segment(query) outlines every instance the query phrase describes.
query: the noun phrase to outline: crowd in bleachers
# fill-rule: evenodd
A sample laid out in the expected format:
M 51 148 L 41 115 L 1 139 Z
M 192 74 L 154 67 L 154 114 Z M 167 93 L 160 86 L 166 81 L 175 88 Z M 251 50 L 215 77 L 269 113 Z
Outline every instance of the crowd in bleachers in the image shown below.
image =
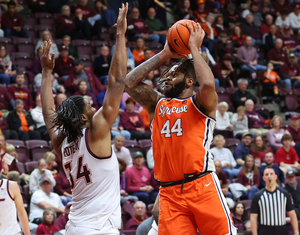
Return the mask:
M 214 156 L 216 171 L 221 183 L 223 193 L 231 209 L 235 225 L 241 230 L 250 230 L 250 201 L 258 190 L 266 186 L 261 176 L 265 166 L 272 166 L 278 176 L 278 186 L 286 188 L 290 193 L 297 208 L 296 212 L 299 220 L 300 189 L 295 182 L 300 172 L 300 140 L 299 117 L 296 113 L 300 107 L 296 97 L 300 97 L 300 0 L 252 0 L 244 1 L 222 0 L 181 0 L 173 2 L 172 11 L 176 19 L 190 19 L 200 23 L 206 34 L 200 53 L 213 71 L 219 102 L 216 113 L 216 126 L 211 151 Z M 15 158 L 10 165 L 0 160 L 1 176 L 19 183 L 33 232 L 37 229 L 37 234 L 48 234 L 45 224 L 50 225 L 52 233 L 63 229 L 68 219 L 68 212 L 73 199 L 69 183 L 61 167 L 61 160 L 51 152 L 52 146 L 43 118 L 41 108 L 40 89 L 42 77 L 39 56 L 39 47 L 50 38 L 53 42 L 51 52 L 55 54 L 56 63 L 52 76 L 53 98 L 57 107 L 70 95 L 81 95 L 96 109 L 101 108 L 108 84 L 108 73 L 114 50 L 116 29 L 113 25 L 117 14 L 105 0 L 64 0 L 58 1 L 36 0 L 12 0 L 1 3 L 0 56 L 0 152 L 2 157 L 6 152 Z M 149 117 L 148 113 L 124 91 L 118 117 L 112 127 L 112 148 L 119 159 L 123 230 L 134 230 L 149 216 L 160 185 L 154 178 L 154 166 Z M 127 44 L 128 72 L 161 51 L 165 43 L 167 30 L 165 15 L 155 15 L 162 10 L 152 1 L 148 1 L 147 10 L 134 6 L 128 14 Z M 272 102 L 285 111 L 295 111 L 286 122 L 257 102 L 256 95 L 249 91 L 249 86 L 257 91 L 260 84 L 264 100 Z M 165 69 L 176 61 L 169 60 L 148 75 L 144 82 L 161 92 L 156 82 Z M 52 214 L 53 221 L 47 221 L 47 214 Z M 196 83 L 195 92 L 199 89 Z

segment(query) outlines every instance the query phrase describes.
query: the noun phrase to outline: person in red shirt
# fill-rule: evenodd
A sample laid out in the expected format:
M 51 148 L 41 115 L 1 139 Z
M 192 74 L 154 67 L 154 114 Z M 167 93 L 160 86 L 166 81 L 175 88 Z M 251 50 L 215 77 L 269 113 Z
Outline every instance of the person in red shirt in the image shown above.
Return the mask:
M 77 39 L 78 36 L 76 32 L 76 26 L 73 19 L 71 17 L 71 11 L 69 6 L 67 5 L 66 5 L 62 7 L 62 14 L 57 17 L 56 22 L 56 34 L 57 38 L 62 38 L 66 35 L 72 36 L 70 37 L 73 39 Z
M 265 24 L 261 25 L 260 30 L 261 28 L 262 35 L 269 33 L 270 26 L 273 22 L 273 18 L 272 15 L 269 14 L 265 16 Z
M 274 48 L 270 49 L 267 55 L 267 59 L 275 66 L 275 71 L 279 70 L 281 66 L 282 66 L 286 63 L 288 63 L 288 57 L 286 49 L 283 48 L 283 42 L 281 38 L 277 38 L 275 41 L 274 46 Z
M 19 99 L 23 101 L 24 105 L 24 109 L 29 112 L 33 109 L 33 107 L 34 103 L 31 95 L 31 91 L 27 88 L 24 87 L 25 79 L 24 75 L 22 72 L 18 72 L 16 76 L 16 84 L 13 86 L 8 87 L 8 92 L 14 100 L 15 100 Z
M 201 25 L 201 23 L 205 23 L 205 19 L 208 15 L 209 12 L 205 9 L 205 1 L 203 0 L 198 0 L 197 3 L 198 5 L 197 10 L 194 11 L 195 22 L 199 22 Z
M 46 208 L 44 211 L 43 215 L 42 222 L 38 227 L 36 231 L 36 235 L 44 235 L 53 234 L 56 232 L 60 231 L 60 230 L 54 223 L 56 219 L 56 215 L 55 211 L 51 208 Z
M 18 13 L 16 11 L 16 4 L 14 1 L 10 1 L 7 3 L 8 9 L 8 11 L 3 14 L 2 17 L 1 24 L 2 22 L 1 28 L 3 29 L 5 38 L 6 37 L 9 37 L 14 36 L 27 38 L 29 37 L 27 29 L 24 29 L 24 24 L 22 16 Z
M 299 79 L 300 81 L 300 67 L 296 62 L 295 56 L 292 52 L 288 57 L 288 63 L 286 63 L 280 67 L 279 74 L 284 81 L 285 83 L 284 88 L 291 89 L 292 87 L 292 81 L 296 83 Z
M 296 172 L 300 170 L 300 164 L 298 163 L 299 159 L 295 149 L 291 147 L 291 144 L 293 140 L 291 135 L 289 134 L 284 134 L 282 137 L 281 141 L 283 145 L 283 147 L 279 148 L 276 152 L 276 159 L 281 169 L 284 173 L 286 176 L 287 171 L 293 170 L 292 171 Z
M 264 161 L 265 155 L 267 152 L 271 152 L 273 153 L 272 149 L 266 145 L 265 141 L 263 140 L 261 136 L 256 136 L 250 150 L 250 154 L 254 157 L 256 166 L 259 167 Z
M 94 14 L 93 15 L 93 10 L 86 6 L 88 2 L 88 0 L 80 0 L 80 5 L 79 3 L 76 7 L 77 10 L 78 8 L 82 10 L 83 15 L 83 19 L 87 19 L 93 16 Z
M 142 38 L 150 40 L 150 41 L 159 42 L 159 38 L 160 38 L 158 34 L 151 34 L 151 32 L 149 28 L 144 19 L 139 18 L 140 14 L 139 9 L 137 8 L 133 8 L 131 12 L 131 16 L 129 17 L 128 18 L 128 28 L 127 33 L 128 31 L 129 38 L 131 41 L 135 41 L 137 38 L 142 37 Z
M 69 48 L 63 45 L 60 49 L 60 53 L 59 57 L 55 60 L 55 66 L 53 70 L 56 73 L 61 77 L 62 77 L 66 80 L 71 73 L 73 73 L 74 69 L 74 60 L 68 56 L 69 54 Z
M 124 229 L 129 230 L 136 230 L 139 225 L 146 219 L 147 219 L 147 216 L 145 216 L 146 212 L 146 204 L 141 201 L 137 201 L 134 205 L 134 217 L 129 220 L 125 225 Z
M 220 182 L 222 192 L 226 198 L 227 197 L 228 197 L 232 198 L 232 194 L 228 189 L 227 176 L 225 172 L 223 171 L 222 170 L 222 165 L 220 161 L 218 160 L 214 161 L 214 162 L 216 170 L 216 175 L 217 175 Z

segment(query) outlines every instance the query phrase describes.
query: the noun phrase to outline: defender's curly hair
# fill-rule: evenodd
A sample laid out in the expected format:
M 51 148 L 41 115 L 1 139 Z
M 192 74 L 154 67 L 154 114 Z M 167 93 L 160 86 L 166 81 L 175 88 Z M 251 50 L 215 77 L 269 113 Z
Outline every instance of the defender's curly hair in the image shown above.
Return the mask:
M 82 96 L 71 96 L 62 102 L 58 108 L 55 112 L 55 116 L 56 116 L 53 121 L 53 125 L 52 127 L 66 135 L 69 143 L 83 136 L 82 131 L 81 132 L 82 127 L 85 123 L 80 115 L 83 114 L 85 110 L 85 105 L 86 105 Z

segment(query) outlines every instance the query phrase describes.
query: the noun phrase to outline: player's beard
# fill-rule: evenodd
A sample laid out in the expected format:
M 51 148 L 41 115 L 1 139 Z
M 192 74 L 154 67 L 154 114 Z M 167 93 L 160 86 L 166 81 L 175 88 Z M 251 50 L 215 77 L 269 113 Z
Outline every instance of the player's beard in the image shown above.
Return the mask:
M 172 88 L 168 90 L 164 90 L 164 95 L 168 98 L 176 98 L 182 93 L 185 88 L 185 84 L 186 82 L 184 78 L 182 81 L 178 83 L 173 86 L 172 87 Z

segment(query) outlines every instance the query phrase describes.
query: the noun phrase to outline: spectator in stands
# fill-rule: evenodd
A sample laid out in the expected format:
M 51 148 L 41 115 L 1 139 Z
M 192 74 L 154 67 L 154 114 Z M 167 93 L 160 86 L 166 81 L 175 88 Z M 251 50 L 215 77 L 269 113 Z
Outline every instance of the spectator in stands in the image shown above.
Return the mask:
M 275 23 L 275 24 L 278 28 L 281 34 L 282 32 L 283 34 L 283 28 L 287 26 L 291 26 L 290 19 L 288 17 L 289 12 L 285 10 L 281 10 L 279 16 L 277 16 Z
M 112 139 L 113 139 L 118 135 L 120 134 L 124 136 L 125 140 L 130 140 L 131 136 L 130 132 L 126 130 L 121 126 L 120 125 L 120 116 L 118 116 L 115 121 L 113 125 L 112 126 L 111 131 Z M 119 113 L 122 113 L 124 111 L 120 106 L 120 110 Z
M 231 124 L 230 123 L 229 115 L 227 111 L 228 110 L 228 106 L 227 102 L 223 101 L 218 104 L 218 107 L 216 111 L 216 124 L 215 129 L 220 130 L 227 130 L 232 131 L 233 125 Z
M 50 52 L 50 54 L 55 53 L 55 58 L 58 58 L 59 54 L 58 48 L 56 44 L 56 43 L 53 42 L 52 36 L 50 31 L 48 30 L 44 30 L 42 33 L 40 40 L 38 41 L 36 46 L 35 48 L 35 52 L 37 56 L 38 50 L 41 46 L 42 45 L 44 45 L 44 42 L 47 41 L 51 40 L 52 42 L 52 46 Z
M 74 10 L 79 9 L 81 9 L 83 13 L 83 19 L 87 19 L 93 16 L 94 14 L 93 15 L 93 10 L 88 7 L 87 6 L 88 0 L 80 0 L 80 3 L 76 5 L 76 9 Z
M 292 88 L 292 81 L 294 82 L 300 80 L 300 66 L 296 63 L 295 56 L 292 52 L 288 57 L 288 63 L 286 63 L 280 67 L 279 74 L 280 75 L 282 80 L 284 80 L 285 88 L 290 89 Z
M 35 125 L 33 120 L 30 114 L 25 110 L 24 109 L 24 103 L 22 100 L 18 99 L 15 102 L 15 110 L 10 112 L 8 116 L 7 117 L 7 122 L 9 126 L 9 129 L 14 130 L 16 131 L 20 140 L 26 141 L 30 139 L 41 139 L 40 133 L 36 130 L 35 129 Z
M 147 150 L 146 158 L 148 167 L 150 170 L 154 169 L 154 161 L 153 154 L 153 150 L 152 145 L 148 151 Z
M 133 8 L 131 12 L 131 16 L 129 17 L 128 18 L 128 29 L 127 31 L 129 36 L 129 40 L 134 41 L 138 38 L 141 37 L 148 40 L 156 42 L 159 42 L 160 36 L 157 34 L 151 34 L 151 32 L 149 28 L 144 19 L 139 18 L 140 13 L 138 8 Z
M 205 9 L 205 2 L 204 0 L 201 0 L 197 1 L 198 6 L 197 9 L 197 10 L 194 11 L 194 15 L 195 21 L 200 23 L 200 24 L 205 22 L 205 18 L 207 17 L 209 12 L 207 11 L 209 10 Z
M 59 231 L 60 229 L 55 225 L 54 225 L 56 218 L 56 214 L 54 209 L 50 208 L 46 208 L 43 213 L 42 221 L 41 225 L 40 223 L 36 231 L 36 234 L 41 235 L 45 234 L 46 235 L 48 234 L 52 234 Z
M 155 34 L 159 35 L 159 42 L 163 44 L 164 46 L 166 39 L 166 32 L 167 34 L 166 28 L 163 24 L 160 19 L 155 18 L 156 14 L 156 10 L 152 7 L 150 8 L 149 8 L 147 13 L 148 17 L 145 21 L 148 26 L 150 30 L 151 34 Z
M 233 208 L 232 213 L 232 218 L 235 226 L 238 230 L 239 231 L 244 231 L 244 222 L 248 220 L 247 210 L 246 212 L 245 207 L 245 206 L 242 202 L 237 202 Z
M 115 16 L 115 11 L 112 9 L 108 9 L 107 7 L 102 0 L 96 0 L 94 3 L 94 7 L 93 12 L 94 16 L 88 19 L 93 28 L 98 39 L 99 41 L 101 34 L 101 27 L 110 27 L 114 25 L 116 17 Z
M 274 163 L 274 154 L 271 152 L 266 152 L 264 158 L 264 162 L 259 166 L 260 174 L 260 187 L 258 188 L 262 188 L 265 187 L 265 182 L 262 177 L 263 177 L 263 172 L 266 167 L 272 167 L 274 170 L 277 176 L 279 181 L 279 185 L 280 187 L 284 186 L 285 180 L 284 174 L 283 172 L 278 165 Z
M 144 51 L 143 56 L 144 54 L 144 58 L 136 63 L 136 67 L 137 66 L 143 63 L 147 60 L 151 58 L 151 57 L 155 55 L 151 49 L 147 48 L 145 48 Z M 152 71 L 156 74 L 159 74 L 158 70 L 154 70 Z
M 250 151 L 250 147 L 252 139 L 252 135 L 249 133 L 244 133 L 241 140 L 242 143 L 237 146 L 234 151 L 234 156 L 238 165 L 241 166 L 243 166 L 244 165 L 246 156 L 249 155 Z
M 121 134 L 119 134 L 114 137 L 114 142 L 112 145 L 112 149 L 113 149 L 115 153 L 117 158 L 119 159 L 123 159 L 126 163 L 127 167 L 132 167 L 133 163 L 132 164 L 132 159 L 131 154 L 128 148 L 124 147 L 124 143 L 125 139 L 123 135 Z
M 100 49 L 100 55 L 94 59 L 94 72 L 97 77 L 101 80 L 101 77 L 104 76 L 108 75 L 109 70 L 112 58 L 110 54 L 109 47 L 105 45 L 103 45 Z
M 236 11 L 236 5 L 233 3 L 229 3 L 227 6 L 226 10 L 224 14 L 224 23 L 225 27 L 226 27 L 230 30 L 234 29 L 236 25 L 237 26 L 240 25 L 241 21 L 242 23 L 242 18 L 240 16 Z
M 255 103 L 257 102 L 256 98 L 248 91 L 246 90 L 248 85 L 248 83 L 247 79 L 244 79 L 242 78 L 237 81 L 238 86 L 238 90 L 233 93 L 231 99 L 234 106 L 236 108 L 239 106 L 244 106 L 246 101 L 246 100 L 250 99 Z
M 215 18 L 212 14 L 210 14 L 205 18 L 205 22 L 202 23 L 201 26 L 204 31 L 206 35 L 206 36 L 203 41 L 204 45 L 206 45 L 211 53 L 214 49 L 214 45 L 213 41 L 215 41 L 217 34 L 217 33 L 214 26 L 213 25 Z
M 252 2 L 249 9 L 245 9 L 242 13 L 242 17 L 245 18 L 249 15 L 251 15 L 253 17 L 253 21 L 255 25 L 260 26 L 262 25 L 263 19 L 263 18 L 260 12 L 259 11 L 259 7 L 257 3 L 253 2 L 253 4 Z
M 54 100 L 57 95 L 57 93 L 65 93 L 65 88 L 63 86 L 58 83 L 57 79 L 55 79 L 53 75 L 51 75 L 52 91 Z M 41 90 L 42 77 L 42 73 L 38 73 L 34 78 L 35 85 L 37 89 L 36 91 L 36 95 L 39 95 Z
M 256 133 L 254 134 L 256 135 L 260 135 L 264 137 L 268 135 L 269 130 L 264 128 L 267 122 L 266 121 L 260 114 L 254 111 L 254 102 L 250 99 L 249 99 L 245 102 L 246 114 L 248 118 L 248 125 L 250 132 Z
M 215 20 L 215 28 L 217 35 L 221 35 L 219 34 L 224 33 L 227 35 L 229 35 L 229 33 L 227 29 L 224 25 L 224 19 L 223 15 L 218 15 Z
M 96 98 L 100 108 L 101 107 L 103 106 L 103 103 L 106 92 L 108 85 L 108 77 L 106 77 L 103 81 L 103 91 L 102 91 L 98 94 Z M 123 105 L 122 108 L 123 106 L 123 110 L 125 109 Z
M 6 47 L 6 46 L 1 44 L 0 47 L 0 82 L 6 84 L 4 85 L 8 85 L 11 83 L 15 83 L 16 74 L 16 70 L 15 70 L 10 57 L 7 52 Z
M 261 136 L 257 135 L 254 139 L 253 145 L 252 143 L 250 150 L 250 154 L 254 157 L 255 163 L 255 164 L 258 168 L 264 160 L 266 152 L 272 152 L 272 149 L 269 147 L 267 145 Z
M 300 135 L 299 120 L 299 116 L 296 114 L 292 114 L 294 115 L 291 115 L 290 125 L 288 127 L 285 132 L 286 134 L 290 134 L 293 138 L 292 145 L 294 148 L 300 140 Z
M 128 183 L 127 178 L 125 174 L 125 171 L 127 167 L 127 165 L 124 159 L 118 158 L 116 159 L 118 159 L 120 175 L 120 187 L 121 205 L 124 205 L 125 201 L 131 199 L 138 200 L 138 197 L 131 195 L 128 194 L 128 186 L 127 188 Z
M 45 160 L 46 159 L 40 159 L 37 164 L 37 168 L 32 171 L 30 175 L 29 185 L 30 193 L 31 194 L 40 189 L 40 187 L 39 180 L 43 177 L 45 176 L 49 178 L 51 182 L 51 183 L 54 187 L 56 184 L 56 182 L 53 176 L 51 171 L 47 169 L 47 164 Z
M 86 68 L 81 60 L 75 60 L 75 67 L 73 71 L 69 76 L 65 82 L 64 87 L 65 85 L 66 90 L 73 93 L 78 90 L 78 84 L 79 80 L 85 80 L 87 83 L 87 91 L 91 93 L 96 96 L 102 91 L 103 91 L 103 87 L 101 83 L 96 76 L 92 71 L 90 68 Z
M 73 39 L 77 39 L 78 36 L 76 30 L 76 26 L 72 17 L 71 16 L 71 10 L 69 6 L 68 5 L 64 5 L 61 9 L 61 14 L 57 17 L 56 22 L 56 37 L 58 38 L 62 38 L 67 35 L 71 36 Z
M 0 134 L 0 159 L 1 157 L 0 164 L 0 179 L 4 179 L 3 178 L 7 179 L 7 175 L 9 170 L 9 167 L 6 162 L 2 160 L 3 155 L 4 157 L 5 151 L 5 140 L 4 135 Z
M 132 218 L 125 224 L 124 229 L 129 230 L 136 230 L 139 225 L 143 221 L 146 219 L 147 219 L 146 212 L 146 207 L 145 203 L 141 201 L 137 201 L 134 205 L 134 217 Z
M 5 137 L 5 139 L 16 139 L 16 140 L 18 139 L 18 135 L 16 131 L 12 130 L 9 130 L 9 128 L 8 124 L 6 120 L 2 115 L 2 113 L 0 110 L 0 134 L 3 134 Z
M 271 63 L 275 66 L 275 70 L 278 71 L 282 65 L 283 66 L 286 63 L 288 63 L 288 58 L 286 50 L 283 47 L 283 42 L 281 38 L 276 38 L 274 46 L 274 48 L 269 50 L 267 56 L 268 59 L 270 63 Z M 270 40 L 266 40 L 266 46 L 270 47 L 271 42 Z M 270 45 L 267 45 L 268 44 Z
M 93 107 L 97 110 L 99 109 L 95 96 L 91 93 L 87 91 L 87 82 L 84 80 L 79 80 L 78 83 L 78 90 L 73 94 L 76 95 L 85 96 L 89 96 L 91 99 L 92 100 L 91 105 Z
M 283 47 L 287 50 L 288 50 L 289 53 L 293 53 L 296 49 L 297 44 L 296 39 L 296 38 L 292 36 L 293 33 L 290 27 L 287 26 L 283 28 L 283 34 L 281 38 L 282 38 L 283 42 Z
M 60 107 L 59 106 L 65 99 L 67 99 L 67 96 L 63 93 L 61 93 L 57 95 L 56 100 L 56 107 Z
M 131 167 L 127 167 L 125 174 L 128 180 L 127 179 L 128 185 L 128 192 L 131 192 L 132 195 L 136 196 L 147 205 L 150 203 L 150 194 L 153 190 L 153 188 L 150 184 L 150 180 L 151 176 L 149 170 L 145 167 L 143 166 L 144 160 L 143 153 L 139 151 L 138 151 L 134 153 L 133 158 L 134 165 Z
M 127 49 L 127 67 L 131 67 L 129 68 L 134 69 L 135 67 L 135 59 L 130 48 L 128 46 Z M 111 49 L 111 55 L 112 57 L 114 52 L 115 46 L 115 45 L 113 45 Z M 128 40 L 126 39 L 128 38 L 125 38 L 126 44 Z
M 275 10 L 271 2 L 271 0 L 263 0 L 260 6 L 260 12 L 261 12 L 264 17 L 266 14 L 275 15 Z
M 213 141 L 215 145 L 215 147 L 210 150 L 214 157 L 215 162 L 216 160 L 220 161 L 222 168 L 223 171 L 226 172 L 230 180 L 231 180 L 235 177 L 237 177 L 239 173 L 239 169 L 235 168 L 237 164 L 233 156 L 231 151 L 227 148 L 224 147 L 225 143 L 225 138 L 221 135 L 216 135 Z
M 69 180 L 68 179 L 62 167 L 62 165 L 59 166 L 59 171 L 55 178 L 56 184 L 54 188 L 54 192 L 58 194 L 64 206 L 68 205 L 66 204 L 72 201 L 72 193 Z
M 246 110 L 244 106 L 239 106 L 237 109 L 236 113 L 233 114 L 230 121 L 233 126 L 233 134 L 235 137 L 236 138 L 241 139 L 242 135 L 245 133 L 249 132 L 248 125 L 248 119 L 246 115 L 245 114 L 245 110 Z
M 219 160 L 215 160 L 214 162 L 216 170 L 216 175 L 217 175 L 220 182 L 222 192 L 225 197 L 233 198 L 231 192 L 229 192 L 228 187 L 226 172 L 222 171 L 222 166 L 220 161 Z
M 51 171 L 51 172 L 54 176 L 55 178 L 58 172 L 57 169 L 58 166 L 56 162 L 55 161 L 56 158 L 54 153 L 49 151 L 45 153 L 43 158 L 44 158 L 47 164 L 47 169 Z
M 288 191 L 292 198 L 298 220 L 300 219 L 300 185 L 297 183 L 294 171 L 288 171 L 286 175 L 286 180 L 285 189 Z
M 223 56 L 222 61 L 218 62 L 213 68 L 213 72 L 216 78 L 218 78 L 220 83 L 220 87 L 225 87 L 223 88 L 229 87 L 233 87 L 237 84 L 236 83 L 237 76 L 233 68 L 232 63 L 232 58 L 230 54 L 228 53 Z
M 124 92 L 123 95 L 122 100 L 122 104 L 124 108 L 126 105 L 126 100 L 131 96 L 126 92 Z M 142 111 L 143 107 L 137 103 L 136 102 L 134 109 L 135 112 L 140 113 Z
M 267 134 L 267 139 L 269 143 L 270 146 L 274 152 L 275 154 L 278 148 L 282 147 L 281 139 L 285 132 L 284 129 L 280 128 L 282 124 L 282 120 L 280 116 L 276 115 L 272 117 L 271 123 L 272 129 L 270 129 L 268 135 Z
M 261 32 L 259 28 L 253 21 L 253 16 L 250 14 L 246 16 L 246 19 L 244 23 L 243 24 L 243 30 L 245 35 L 251 37 L 251 44 L 249 45 L 261 45 L 262 43 L 261 37 L 262 38 Z
M 281 142 L 283 145 L 283 147 L 279 148 L 276 152 L 276 159 L 281 169 L 285 174 L 285 176 L 287 172 L 290 171 L 298 172 L 300 169 L 300 164 L 298 163 L 299 159 L 299 158 L 294 148 L 291 147 L 291 144 L 293 140 L 291 135 L 287 134 L 284 134 L 282 137 Z
M 61 12 L 61 7 L 62 9 L 63 5 L 66 5 L 67 4 L 68 0 L 61 0 L 57 1 L 48 1 L 46 2 L 47 10 L 48 12 L 52 14 L 59 13 Z
M 7 87 L 1 86 L 0 87 L 0 109 L 2 113 L 2 115 L 6 117 L 7 116 L 9 111 L 7 110 L 11 110 L 15 106 L 15 102 L 13 98 L 11 97 L 6 88 Z
M 24 105 L 24 109 L 30 112 L 32 110 L 33 106 L 33 102 L 31 94 L 31 91 L 27 88 L 24 87 L 25 79 L 24 74 L 19 72 L 16 77 L 16 84 L 13 86 L 8 87 L 8 89 L 7 89 L 12 98 L 16 101 L 17 99 L 21 99 L 22 100 Z
M 191 9 L 191 5 L 190 0 L 184 0 L 181 8 L 177 8 L 177 11 L 176 9 L 175 13 L 180 19 L 192 19 L 193 17 L 193 13 Z
M 48 134 L 44 119 L 42 112 L 41 97 L 39 94 L 37 97 L 36 95 L 36 106 L 31 112 L 31 116 L 36 125 L 37 130 L 40 134 L 43 140 L 49 141 L 50 139 L 49 134 Z
M 290 2 L 288 1 L 282 0 L 278 0 L 273 2 L 273 6 L 277 16 L 281 14 L 282 11 L 290 12 L 291 10 Z
M 277 47 L 274 45 L 276 45 L 276 41 L 278 37 L 277 32 L 277 28 L 275 24 L 271 24 L 269 27 L 269 29 L 268 33 L 264 34 L 263 37 L 263 42 L 264 48 L 267 54 L 268 53 L 273 49 L 276 48 L 275 52 L 279 52 L 280 51 L 281 53 L 282 47 L 282 39 L 281 42 L 281 46 L 277 45 Z M 268 60 L 270 60 L 274 58 L 274 57 L 269 58 L 269 53 L 268 56 Z M 280 62 L 282 60 L 281 56 L 280 58 Z M 287 56 L 285 56 L 285 59 L 287 59 Z M 278 53 L 276 53 L 277 56 Z M 274 53 L 273 51 L 272 53 Z
M 70 208 L 72 204 L 72 202 L 68 202 L 70 203 L 67 203 L 66 208 L 65 206 L 64 214 L 61 215 L 56 219 L 54 224 L 61 230 L 64 230 L 69 219 L 68 217 L 70 210 Z
M 68 57 L 74 60 L 77 59 L 79 59 L 78 53 L 76 47 L 71 44 L 71 37 L 69 35 L 65 35 L 64 37 L 63 35 L 63 40 L 61 45 L 60 46 L 60 47 L 64 46 L 68 47 L 69 51 Z
M 269 14 L 265 16 L 265 24 L 262 24 L 260 28 L 262 33 L 262 35 L 264 35 L 268 33 L 269 33 L 270 27 L 271 26 L 273 22 L 273 18 L 272 15 Z
M 245 186 L 245 187 L 249 190 L 242 195 L 248 197 L 249 200 L 252 200 L 255 194 L 255 193 L 259 191 L 258 186 L 259 188 L 260 178 L 260 174 L 258 169 L 254 162 L 254 158 L 252 155 L 248 155 L 245 159 L 245 163 L 240 171 L 239 175 L 238 176 L 238 183 L 239 183 Z
M 242 34 L 240 26 L 236 25 L 233 30 L 233 35 L 231 39 L 233 42 L 234 46 L 236 50 L 240 47 L 244 45 L 246 35 Z
M 9 166 L 9 170 L 7 174 L 7 179 L 13 181 L 18 182 L 16 183 L 20 184 L 20 176 L 22 173 L 19 169 L 17 164 L 18 158 L 15 147 L 14 145 L 6 143 L 5 149 L 5 153 L 6 153 L 12 156 L 14 159 Z
M 131 137 L 134 139 L 138 140 L 143 139 L 150 139 L 151 137 L 151 133 L 150 131 L 146 131 L 141 117 L 140 114 L 134 111 L 134 107 L 136 103 L 131 97 L 126 100 L 126 107 L 125 111 L 121 114 L 120 118 L 120 122 L 121 126 L 123 126 L 125 130 L 127 130 L 131 133 Z
M 288 15 L 288 16 L 291 28 L 296 32 L 300 29 L 300 7 L 299 3 L 295 5 L 294 9 L 295 10 Z
M 9 38 L 12 36 L 28 38 L 29 37 L 27 29 L 24 29 L 24 24 L 22 16 L 18 13 L 16 11 L 16 4 L 14 1 L 10 1 L 7 3 L 8 9 L 8 11 L 3 14 L 1 20 L 1 28 L 2 28 L 4 32 L 4 36 Z
M 28 5 L 30 9 L 33 13 L 40 12 L 47 12 L 47 8 L 46 4 L 47 0 L 29 0 L 28 3 Z
M 144 51 L 148 48 L 146 48 L 144 39 L 141 37 L 140 37 L 136 39 L 136 48 L 132 51 L 133 57 L 134 55 L 135 62 L 136 64 L 140 61 L 144 59 L 145 59 Z M 156 55 L 153 52 L 152 51 L 152 56 Z
M 76 10 L 75 8 L 75 15 L 74 22 L 76 26 L 76 31 L 78 35 L 78 39 L 84 39 L 91 40 L 92 36 L 92 27 L 87 19 L 84 19 L 84 13 L 82 9 L 81 8 L 77 8 Z
M 242 61 L 242 63 L 244 63 L 241 67 L 242 70 L 245 70 L 251 72 L 253 80 L 254 79 L 256 78 L 256 73 L 252 70 L 254 69 L 259 71 L 260 72 L 264 72 L 267 70 L 266 66 L 258 64 L 257 61 L 258 57 L 257 54 L 257 50 L 252 45 L 252 37 L 250 36 L 246 36 L 245 41 L 245 45 L 240 47 L 237 51 L 237 55 L 238 59 Z
M 59 56 L 55 61 L 55 66 L 53 70 L 56 73 L 65 80 L 69 77 L 70 74 L 74 72 L 74 61 L 73 59 L 69 57 L 69 49 L 67 46 L 63 45 L 62 47 L 61 45 Z
M 64 207 L 60 199 L 58 194 L 51 192 L 53 184 L 49 177 L 45 176 L 44 176 L 39 179 L 39 181 L 40 189 L 36 190 L 33 194 L 31 198 L 29 220 L 31 222 L 39 225 L 42 221 L 43 213 L 44 209 L 48 208 L 52 208 L 57 213 L 64 213 Z

